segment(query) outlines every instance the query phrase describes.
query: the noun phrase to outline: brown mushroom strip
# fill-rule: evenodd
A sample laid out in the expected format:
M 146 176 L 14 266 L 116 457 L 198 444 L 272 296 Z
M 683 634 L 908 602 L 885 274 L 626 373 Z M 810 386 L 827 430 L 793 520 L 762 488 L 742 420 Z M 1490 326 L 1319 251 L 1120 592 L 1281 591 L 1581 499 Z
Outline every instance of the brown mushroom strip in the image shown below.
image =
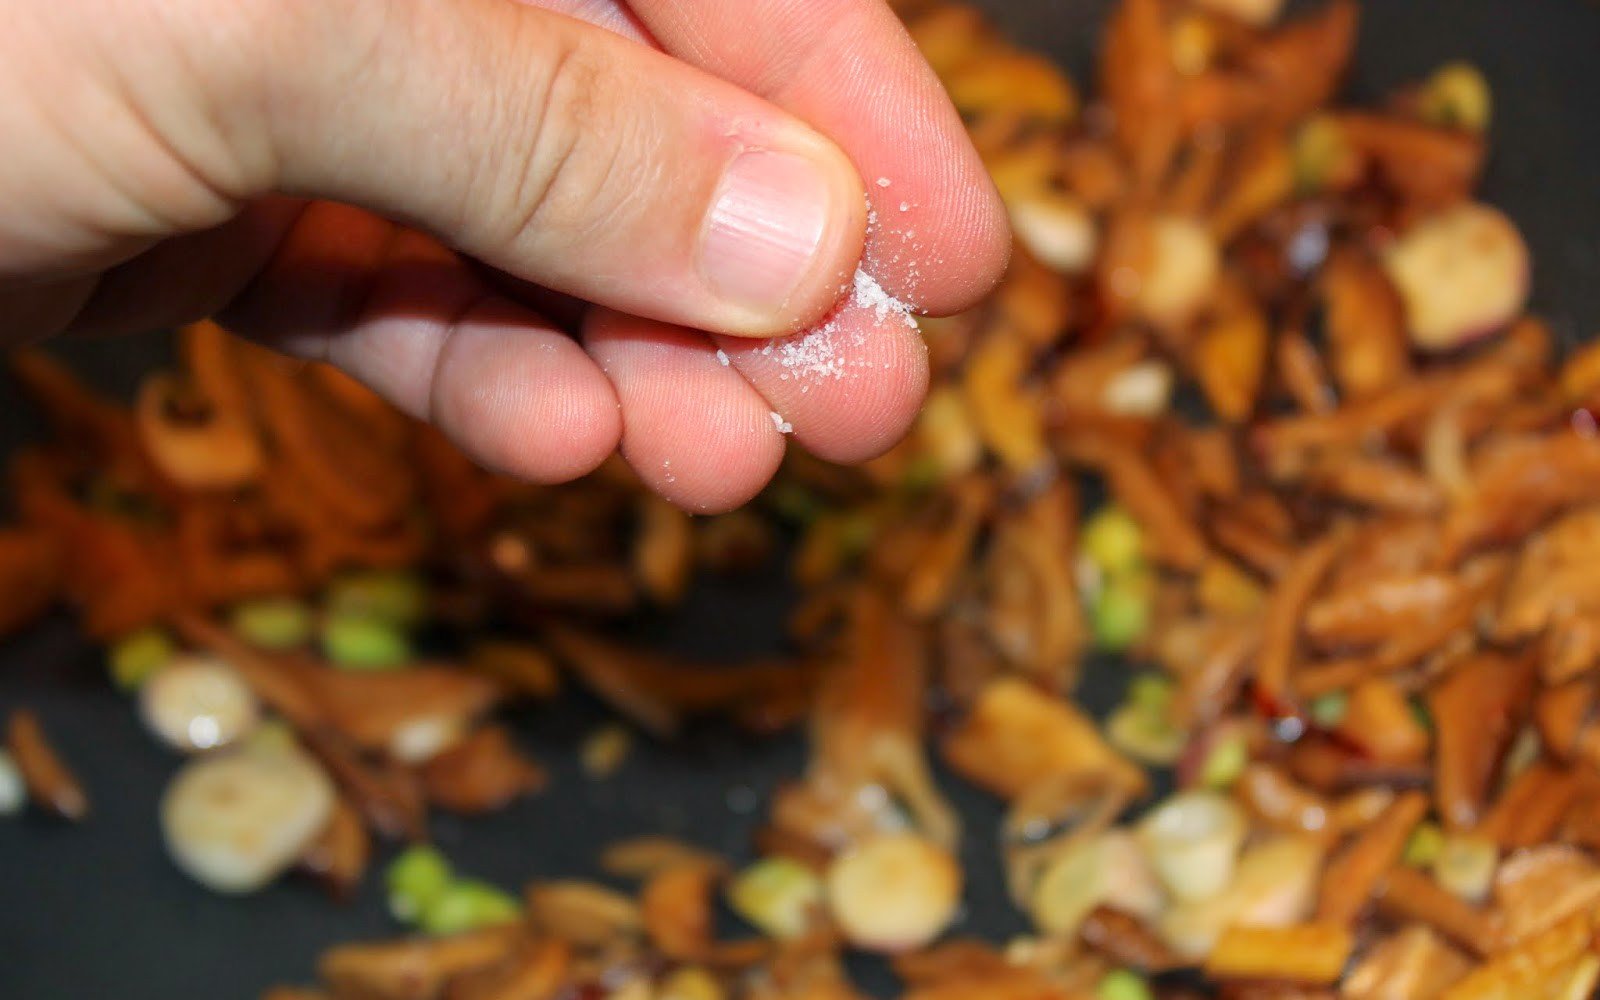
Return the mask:
M 1254 681 L 1255 694 L 1268 706 L 1268 711 L 1280 711 L 1288 707 L 1290 670 L 1296 654 L 1304 610 L 1349 539 L 1346 532 L 1335 530 L 1307 547 L 1298 554 L 1274 587 L 1263 615 L 1262 640 Z
M 1510 657 L 1492 653 L 1479 653 L 1457 667 L 1428 691 L 1428 705 L 1436 726 L 1435 801 L 1439 816 L 1450 828 L 1469 829 L 1479 821 L 1503 754 L 1519 727 L 1532 695 L 1533 663 L 1529 656 Z
M 1306 484 L 1310 491 L 1335 499 L 1394 513 L 1426 515 L 1437 512 L 1444 506 L 1445 497 L 1433 482 L 1424 475 L 1398 462 L 1350 455 L 1343 455 L 1328 460 L 1309 473 Z
M 6 748 L 20 773 L 30 800 L 39 808 L 64 819 L 76 822 L 86 818 L 90 810 L 90 803 L 81 783 L 50 744 L 36 715 L 30 709 L 20 708 L 11 712 L 6 731 Z
M 1344 397 L 1353 400 L 1368 398 L 1390 389 L 1412 376 L 1401 303 L 1381 268 L 1372 260 L 1353 252 L 1335 252 L 1330 258 L 1322 274 L 1323 294 L 1327 310 L 1327 332 L 1333 371 Z
M 357 890 L 369 863 L 371 851 L 370 837 L 359 811 L 342 797 L 337 800 L 328 825 L 306 849 L 299 860 L 300 867 L 325 884 L 332 895 L 339 900 L 350 900 Z
M 359 997 L 368 1000 L 423 1000 L 440 996 L 453 978 L 497 965 L 513 955 L 520 944 L 521 928 L 501 927 L 438 938 L 413 938 L 392 942 L 341 945 L 327 951 L 318 962 L 318 974 L 337 997 Z
M 422 766 L 420 776 L 425 795 L 429 801 L 453 812 L 472 815 L 493 812 L 519 798 L 542 789 L 548 781 L 545 771 L 523 755 L 514 745 L 507 730 L 500 725 L 482 725 L 455 745 L 445 749 Z
M 1501 930 L 1493 916 L 1475 907 L 1441 887 L 1430 877 L 1412 868 L 1400 866 L 1391 869 L 1384 879 L 1379 891 L 1378 901 L 1381 910 L 1393 919 L 1416 921 L 1430 927 L 1479 955 L 1489 955 L 1497 949 Z
M 1317 921 L 1347 926 L 1356 920 L 1386 873 L 1398 860 L 1413 829 L 1427 812 L 1428 798 L 1420 792 L 1409 792 L 1400 796 L 1365 830 L 1334 856 L 1323 871 L 1316 913 Z
M 1477 832 L 1492 839 L 1506 849 L 1528 848 L 1551 841 L 1582 789 L 1578 777 L 1572 772 L 1542 761 L 1532 765 L 1512 780 L 1477 828 Z
M 1306 609 L 1304 623 L 1306 637 L 1322 649 L 1372 644 L 1414 632 L 1419 625 L 1425 625 L 1447 611 L 1461 599 L 1461 585 L 1457 575 L 1434 572 L 1369 579 L 1345 585 L 1312 602 Z

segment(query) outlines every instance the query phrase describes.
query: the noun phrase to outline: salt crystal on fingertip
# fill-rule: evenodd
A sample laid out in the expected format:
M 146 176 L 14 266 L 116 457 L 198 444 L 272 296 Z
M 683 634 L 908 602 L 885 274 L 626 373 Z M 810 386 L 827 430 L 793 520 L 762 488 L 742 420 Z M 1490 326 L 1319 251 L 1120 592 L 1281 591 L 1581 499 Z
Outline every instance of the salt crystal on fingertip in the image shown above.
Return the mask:
M 769 414 L 776 428 L 780 434 L 788 435 L 793 433 L 793 428 L 792 424 L 784 420 L 782 416 L 775 411 L 770 411 Z
M 878 186 L 885 188 L 888 188 L 891 184 L 890 178 L 884 177 L 880 177 L 877 181 Z
M 721 349 L 716 349 L 716 357 L 720 365 L 727 367 L 730 365 L 730 357 Z

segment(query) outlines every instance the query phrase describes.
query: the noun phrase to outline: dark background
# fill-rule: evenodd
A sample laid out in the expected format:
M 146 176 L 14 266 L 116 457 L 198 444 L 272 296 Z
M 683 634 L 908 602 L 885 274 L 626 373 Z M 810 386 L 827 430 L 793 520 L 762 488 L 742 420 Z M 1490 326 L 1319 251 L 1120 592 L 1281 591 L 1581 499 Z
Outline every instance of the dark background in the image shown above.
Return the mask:
M 128 702 L 107 686 L 100 657 L 61 618 L 0 646 L 0 714 L 23 702 L 33 705 L 90 790 L 96 812 L 75 828 L 38 819 L 0 820 L 0 998 L 253 998 L 268 984 L 310 981 L 317 952 L 334 941 L 393 934 L 373 872 L 355 903 L 336 906 L 308 882 L 292 879 L 247 900 L 220 899 L 179 875 L 165 859 L 157 826 L 157 800 L 177 761 L 143 732 Z M 1535 304 L 1568 342 L 1593 336 L 1600 324 L 1600 6 L 1589 0 L 1374 0 L 1366 6 L 1350 96 L 1368 100 L 1453 58 L 1467 58 L 1484 68 L 1495 90 L 1494 153 L 1486 194 L 1516 217 L 1535 251 Z M 490 818 L 468 822 L 438 817 L 435 836 L 464 872 L 513 887 L 539 876 L 591 874 L 596 848 L 620 837 L 650 832 L 674 834 L 732 854 L 744 851 L 773 784 L 799 771 L 805 755 L 799 738 L 751 744 L 723 731 L 698 732 L 680 746 L 654 746 L 641 736 L 619 775 L 607 782 L 587 781 L 577 768 L 573 746 L 606 716 L 577 696 L 514 719 L 525 745 L 553 770 L 551 790 Z M 682 650 L 728 658 L 769 649 L 779 634 L 786 593 L 776 570 L 766 584 L 703 590 L 681 617 L 640 626 L 643 637 Z M 1013 36 L 1064 61 L 1083 84 L 1106 3 L 1096 0 L 980 0 Z M 993 833 L 999 810 L 981 796 L 954 786 L 953 795 L 967 819 L 966 862 L 971 882 L 961 929 L 1000 940 L 1024 928 L 1003 896 Z M 60 345 L 99 384 L 124 390 L 167 351 L 163 337 Z M 0 456 L 35 432 L 10 386 L 0 384 Z M 1122 684 L 1119 664 L 1093 667 L 1083 695 L 1093 708 L 1113 703 Z M 882 970 L 860 969 L 868 985 L 883 987 Z

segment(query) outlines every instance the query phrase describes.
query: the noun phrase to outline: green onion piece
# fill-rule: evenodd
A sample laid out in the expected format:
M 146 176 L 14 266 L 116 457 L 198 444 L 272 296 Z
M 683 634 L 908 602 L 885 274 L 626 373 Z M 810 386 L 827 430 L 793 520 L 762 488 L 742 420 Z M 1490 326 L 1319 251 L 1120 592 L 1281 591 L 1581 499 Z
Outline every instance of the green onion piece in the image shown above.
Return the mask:
M 1445 838 L 1440 826 L 1431 822 L 1422 822 L 1414 829 L 1408 840 L 1403 852 L 1402 860 L 1407 866 L 1419 868 L 1431 866 L 1439 857 L 1445 845 Z
M 1341 724 L 1347 714 L 1349 701 L 1348 693 L 1343 692 L 1332 692 L 1316 698 L 1310 705 L 1310 714 L 1313 721 L 1320 727 L 1326 729 L 1335 728 Z
M 448 885 L 423 911 L 419 926 L 427 933 L 434 935 L 449 935 L 517 921 L 523 916 L 517 899 L 498 887 L 475 880 L 458 880 Z
M 368 617 L 397 627 L 411 627 L 422 619 L 427 607 L 427 590 L 425 584 L 415 573 L 365 571 L 343 574 L 331 582 L 326 593 L 326 607 L 330 615 Z
M 405 664 L 413 658 L 410 644 L 403 632 L 389 623 L 361 616 L 340 615 L 328 618 L 323 624 L 322 643 L 325 656 L 334 665 L 343 669 L 357 671 L 388 670 Z
M 1144 977 L 1130 970 L 1118 969 L 1105 974 L 1096 988 L 1096 1000 L 1152 1000 L 1153 995 Z
M 301 601 L 286 596 L 249 601 L 236 605 L 230 613 L 230 624 L 234 632 L 246 641 L 259 648 L 274 651 L 291 650 L 302 646 L 309 641 L 313 631 L 313 617 L 309 608 Z
M 1176 686 L 1170 677 L 1156 673 L 1143 673 L 1134 677 L 1129 686 L 1128 693 L 1128 702 L 1144 710 L 1157 713 L 1165 713 L 1170 709 L 1176 693 Z
M 1445 128 L 1459 128 L 1476 134 L 1487 130 L 1492 110 L 1492 94 L 1486 79 L 1476 67 L 1467 62 L 1453 62 L 1438 69 L 1423 86 L 1419 104 L 1420 113 L 1428 123 Z
M 1172 724 L 1164 711 L 1152 711 L 1130 701 L 1112 713 L 1106 724 L 1106 735 L 1114 746 L 1148 766 L 1170 766 L 1178 760 L 1188 742 L 1188 734 Z
M 727 897 L 730 908 L 742 918 L 771 937 L 782 939 L 793 939 L 803 936 L 812 925 L 815 912 L 821 904 L 823 892 L 820 879 L 810 868 L 792 859 L 779 856 L 763 859 L 744 869 L 728 887 Z
M 413 845 L 398 855 L 386 870 L 385 877 L 390 912 L 398 921 L 413 924 L 442 896 L 452 883 L 453 875 L 450 863 L 437 848 L 427 845 Z
M 1108 505 L 1095 513 L 1084 526 L 1081 542 L 1082 551 L 1106 576 L 1114 576 L 1134 571 L 1141 565 L 1143 557 L 1142 529 L 1134 518 L 1119 506 Z
M 1239 778 L 1249 762 L 1248 743 L 1243 733 L 1233 733 L 1218 741 L 1211 747 L 1202 766 L 1200 780 L 1204 787 L 1220 791 L 1230 788 Z
M 114 683 L 121 689 L 127 691 L 136 690 L 152 675 L 167 664 L 176 655 L 177 647 L 170 635 L 163 629 L 152 626 L 126 635 L 112 645 L 108 653 L 109 671 Z
M 1094 601 L 1091 612 L 1092 627 L 1099 647 L 1105 651 L 1118 652 L 1128 649 L 1142 637 L 1149 626 L 1150 606 L 1147 582 L 1137 577 L 1120 576 L 1112 578 Z

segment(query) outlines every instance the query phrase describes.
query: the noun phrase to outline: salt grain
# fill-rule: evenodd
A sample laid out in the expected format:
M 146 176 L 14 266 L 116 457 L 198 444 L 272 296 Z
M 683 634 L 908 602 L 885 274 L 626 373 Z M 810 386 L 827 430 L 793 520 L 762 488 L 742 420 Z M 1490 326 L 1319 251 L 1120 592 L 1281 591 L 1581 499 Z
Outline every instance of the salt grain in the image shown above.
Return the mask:
M 858 269 L 855 274 L 854 285 L 853 304 L 859 308 L 871 310 L 879 323 L 884 323 L 890 316 L 898 316 L 906 326 L 915 329 L 917 324 L 911 314 L 910 306 L 887 293 L 877 281 L 863 269 Z
M 780 434 L 788 435 L 793 433 L 793 428 L 792 424 L 784 420 L 782 416 L 775 411 L 770 411 L 769 414 L 776 428 Z
M 880 177 L 877 181 L 878 186 L 885 188 L 891 187 L 891 182 L 889 178 L 885 177 Z
M 726 367 L 730 366 L 730 357 L 721 349 L 716 349 L 716 357 L 720 365 Z

